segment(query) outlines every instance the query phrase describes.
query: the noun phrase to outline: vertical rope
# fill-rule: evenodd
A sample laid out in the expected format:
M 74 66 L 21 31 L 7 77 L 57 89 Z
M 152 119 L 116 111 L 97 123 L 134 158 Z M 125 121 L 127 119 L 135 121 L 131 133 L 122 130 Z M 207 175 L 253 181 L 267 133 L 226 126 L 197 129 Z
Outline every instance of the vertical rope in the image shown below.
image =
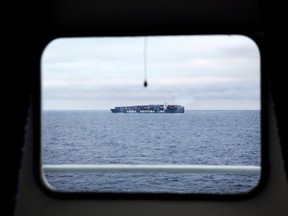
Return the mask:
M 144 65 L 144 87 L 147 87 L 148 86 L 147 77 L 147 37 L 144 37 L 144 63 L 143 61 Z

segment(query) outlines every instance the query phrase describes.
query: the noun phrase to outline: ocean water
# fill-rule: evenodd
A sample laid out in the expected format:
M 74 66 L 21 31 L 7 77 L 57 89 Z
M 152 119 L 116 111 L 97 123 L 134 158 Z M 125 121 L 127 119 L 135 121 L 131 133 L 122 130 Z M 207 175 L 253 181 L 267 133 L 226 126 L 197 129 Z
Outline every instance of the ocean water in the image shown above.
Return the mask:
M 42 164 L 184 164 L 209 165 L 260 165 L 261 158 L 260 119 L 260 111 L 187 111 L 183 114 L 114 114 L 108 111 L 42 111 Z M 114 192 L 189 193 L 228 194 L 248 192 L 256 186 L 260 179 L 260 175 L 236 174 L 176 174 L 152 173 L 81 173 L 44 173 L 45 178 L 49 185 L 58 191 L 71 192 Z

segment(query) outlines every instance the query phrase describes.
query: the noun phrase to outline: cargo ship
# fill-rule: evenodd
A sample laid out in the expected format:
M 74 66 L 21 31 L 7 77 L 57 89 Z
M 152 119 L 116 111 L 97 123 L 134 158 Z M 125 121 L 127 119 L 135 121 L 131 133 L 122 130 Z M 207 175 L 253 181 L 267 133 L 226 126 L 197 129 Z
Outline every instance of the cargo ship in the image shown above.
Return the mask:
M 116 107 L 112 109 L 111 110 L 112 113 L 184 113 L 184 106 L 178 105 L 136 105 L 134 106 L 124 106 Z

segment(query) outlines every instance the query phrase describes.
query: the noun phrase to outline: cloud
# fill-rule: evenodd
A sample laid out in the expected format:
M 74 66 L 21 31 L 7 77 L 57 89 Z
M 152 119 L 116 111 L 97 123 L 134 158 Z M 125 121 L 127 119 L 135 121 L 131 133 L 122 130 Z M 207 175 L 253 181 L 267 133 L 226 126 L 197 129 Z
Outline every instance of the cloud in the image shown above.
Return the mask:
M 223 107 L 227 108 L 231 100 L 231 110 L 236 102 L 243 108 L 252 104 L 259 108 L 260 92 L 260 58 L 258 49 L 254 42 L 242 36 L 204 36 L 195 37 L 180 36 L 176 37 L 149 37 L 147 51 L 147 66 L 148 88 L 143 88 L 144 72 L 143 49 L 143 37 L 70 39 L 58 39 L 47 46 L 42 58 L 42 98 L 45 109 L 66 109 L 65 101 L 72 108 L 79 108 L 79 103 L 84 102 L 80 109 L 95 109 L 96 100 L 100 108 L 107 108 L 116 103 L 123 104 L 148 103 L 181 102 L 188 105 L 200 101 L 222 101 L 227 101 Z M 207 102 L 201 108 L 206 109 Z M 213 109 L 212 102 L 208 109 Z M 217 107 L 222 105 L 218 103 Z M 55 105 L 53 108 L 53 100 Z

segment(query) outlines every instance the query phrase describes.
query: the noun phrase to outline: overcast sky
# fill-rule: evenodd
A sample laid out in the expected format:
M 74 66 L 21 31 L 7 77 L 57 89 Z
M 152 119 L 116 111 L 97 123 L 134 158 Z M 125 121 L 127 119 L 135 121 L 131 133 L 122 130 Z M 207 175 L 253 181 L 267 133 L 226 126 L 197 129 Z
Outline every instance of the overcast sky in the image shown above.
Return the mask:
M 116 106 L 150 104 L 175 104 L 184 105 L 187 110 L 219 110 L 225 110 L 260 109 L 260 57 L 258 49 L 255 43 L 247 37 L 234 35 L 230 36 L 194 36 L 146 37 L 146 64 L 148 83 L 148 88 L 143 88 L 145 65 L 145 37 L 67 38 L 57 39 L 51 42 L 43 52 L 41 65 L 42 81 L 42 109 L 47 110 L 108 110 Z

